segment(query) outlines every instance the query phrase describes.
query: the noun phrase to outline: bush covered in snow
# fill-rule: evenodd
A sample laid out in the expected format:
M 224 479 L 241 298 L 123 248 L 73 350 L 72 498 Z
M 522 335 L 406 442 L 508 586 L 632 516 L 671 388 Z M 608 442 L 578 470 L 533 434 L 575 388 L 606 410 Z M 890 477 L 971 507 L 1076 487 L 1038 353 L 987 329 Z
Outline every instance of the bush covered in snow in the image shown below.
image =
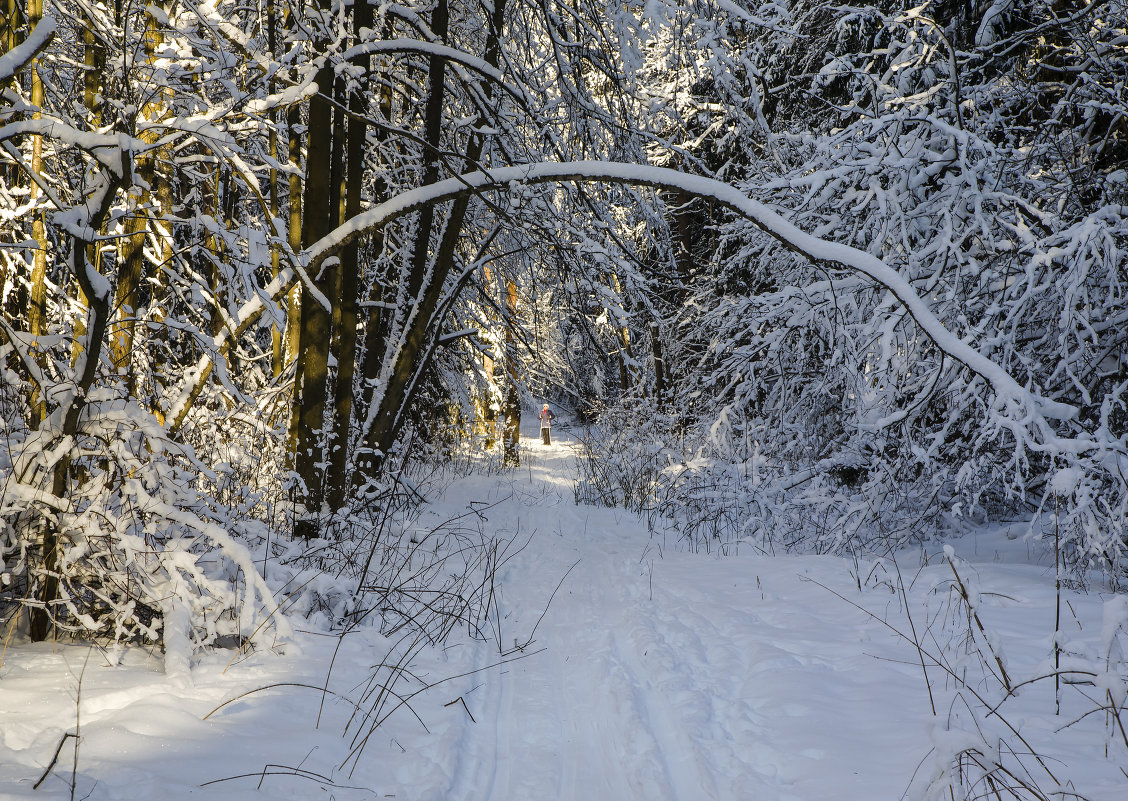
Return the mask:
M 186 660 L 194 648 L 219 642 L 240 643 L 254 636 L 270 638 L 289 630 L 284 618 L 274 616 L 276 604 L 239 532 L 247 527 L 203 491 L 207 477 L 217 478 L 185 445 L 170 440 L 164 428 L 135 402 L 101 393 L 92 395 L 78 433 L 65 437 L 48 419 L 37 431 L 0 440 L 0 463 L 7 468 L 0 491 L 0 600 L 11 614 L 28 606 L 60 630 L 108 642 L 162 642 L 171 661 Z
M 1037 537 L 1055 520 L 1072 568 L 1123 576 L 1128 495 L 1128 373 L 1124 268 L 1128 244 L 1126 151 L 1122 5 L 1063 15 L 1048 3 L 997 4 L 979 9 L 943 3 L 907 8 L 888 2 L 856 9 L 817 1 L 762 7 L 754 20 L 733 11 L 693 23 L 716 33 L 701 50 L 683 54 L 697 69 L 670 71 L 674 43 L 656 40 L 643 84 L 663 100 L 659 132 L 705 163 L 743 180 L 743 189 L 813 234 L 866 251 L 897 270 L 954 338 L 928 333 L 895 293 L 830 260 L 811 261 L 756 226 L 680 197 L 637 246 L 675 262 L 674 272 L 631 274 L 650 290 L 651 306 L 634 312 L 639 333 L 658 320 L 665 361 L 637 386 L 677 417 L 678 444 L 658 458 L 662 496 L 673 510 L 695 509 L 680 525 L 697 541 L 743 537 L 752 529 L 780 544 L 817 548 L 872 547 L 961 527 L 961 520 L 1026 519 Z M 951 354 L 954 339 L 968 344 L 1040 398 L 1072 407 L 1070 414 L 1039 419 L 1016 408 L 984 371 Z M 650 441 L 654 420 L 630 397 L 610 419 L 616 435 L 591 439 L 604 470 L 624 457 L 603 443 Z

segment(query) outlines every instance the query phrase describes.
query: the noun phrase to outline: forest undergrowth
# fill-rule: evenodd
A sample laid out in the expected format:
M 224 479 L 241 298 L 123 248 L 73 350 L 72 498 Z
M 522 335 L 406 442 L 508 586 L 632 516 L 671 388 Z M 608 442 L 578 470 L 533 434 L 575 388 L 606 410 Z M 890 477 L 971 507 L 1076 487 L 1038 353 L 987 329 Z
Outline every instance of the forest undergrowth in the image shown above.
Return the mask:
M 658 553 L 668 547 L 728 559 L 742 554 L 823 554 L 845 557 L 859 595 L 853 596 L 823 586 L 839 602 L 861 610 L 897 635 L 913 653 L 936 725 L 932 751 L 917 769 L 929 799 L 1084 799 L 1069 782 L 1069 765 L 1055 764 L 1029 739 L 1024 716 L 1051 706 L 1062 731 L 1094 716 L 1105 722 L 1104 753 L 1128 755 L 1128 601 L 1123 591 L 1126 575 L 1111 569 L 1095 570 L 1087 559 L 1079 511 L 1063 511 L 1076 488 L 1069 473 L 1059 479 L 1052 508 L 1012 506 L 1012 522 L 950 513 L 952 499 L 886 475 L 876 482 L 863 471 L 836 470 L 834 463 L 806 467 L 766 451 L 761 442 L 719 440 L 715 429 L 691 452 L 675 415 L 639 414 L 637 399 L 624 409 L 611 410 L 604 418 L 610 424 L 585 427 L 578 440 L 574 502 L 623 507 L 644 519 Z M 984 607 L 1018 602 L 980 581 L 976 567 L 957 556 L 952 546 L 983 531 L 1027 544 L 1029 556 L 1054 586 L 1057 612 L 1039 632 L 1024 630 L 1021 636 L 1046 642 L 1046 658 L 1012 676 L 1004 644 L 1015 634 L 998 631 Z M 1095 594 L 1105 599 L 1100 633 L 1086 632 L 1068 600 L 1075 593 Z M 909 600 L 929 569 L 924 609 Z M 888 595 L 882 613 L 873 611 L 874 596 Z M 936 578 L 935 565 L 946 566 L 947 577 Z M 917 564 L 907 575 L 902 564 Z

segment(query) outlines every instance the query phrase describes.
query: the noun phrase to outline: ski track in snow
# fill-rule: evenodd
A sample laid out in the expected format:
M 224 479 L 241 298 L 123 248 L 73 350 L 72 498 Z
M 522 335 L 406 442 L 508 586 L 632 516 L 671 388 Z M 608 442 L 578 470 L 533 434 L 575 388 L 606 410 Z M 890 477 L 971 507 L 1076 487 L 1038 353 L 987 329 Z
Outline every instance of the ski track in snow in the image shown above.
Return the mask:
M 537 531 L 532 557 L 509 570 L 534 572 L 537 578 L 514 583 L 503 597 L 503 610 L 525 626 L 539 614 L 554 583 L 578 560 L 552 603 L 529 650 L 544 646 L 548 651 L 467 683 L 476 724 L 466 721 L 457 744 L 458 762 L 452 781 L 432 798 L 488 801 L 515 798 L 698 800 L 820 798 L 816 786 L 806 793 L 803 784 L 841 734 L 833 725 L 822 747 L 802 747 L 801 731 L 836 723 L 814 698 L 770 691 L 783 673 L 787 685 L 830 684 L 828 697 L 846 689 L 845 671 L 864 669 L 872 659 L 839 665 L 824 659 L 826 620 L 804 628 L 800 609 L 771 625 L 754 612 L 764 605 L 754 577 L 732 571 L 737 562 L 672 552 L 663 558 L 638 535 L 639 522 L 623 512 L 574 506 L 571 499 L 572 451 L 567 443 L 547 447 L 528 443 L 531 466 L 514 474 L 514 496 L 522 495 L 520 484 L 542 481 L 559 492 L 532 499 L 539 506 L 554 502 L 555 516 L 531 506 L 530 517 L 555 521 L 556 531 Z M 833 611 L 849 641 L 874 625 L 863 614 L 848 608 Z M 490 523 L 510 532 L 530 528 L 519 506 L 491 513 Z M 728 588 L 694 585 L 704 560 L 730 579 Z M 785 558 L 766 562 L 774 572 L 802 564 Z M 894 775 L 889 791 L 898 796 L 907 777 Z M 921 752 L 928 747 L 918 726 L 913 733 Z M 685 579 L 665 582 L 665 574 L 679 569 Z M 858 785 L 873 791 L 872 774 Z M 906 675 L 905 686 L 913 686 L 916 676 Z
M 574 505 L 574 442 L 565 433 L 547 448 L 530 428 L 523 440 L 524 466 L 497 476 L 472 476 L 454 481 L 421 512 L 426 526 L 484 507 L 483 532 L 529 545 L 501 569 L 494 642 L 459 640 L 420 656 L 417 671 L 430 682 L 477 670 L 430 689 L 411 702 L 427 729 L 407 710 L 397 713 L 370 738 L 354 771 L 346 764 L 353 733 L 343 737 L 351 706 L 319 696 L 336 638 L 299 632 L 282 654 L 258 653 L 227 668 L 230 651 L 200 655 L 190 674 L 167 678 L 159 673 L 160 656 L 129 650 L 123 668 L 102 667 L 95 651 L 82 681 L 82 733 L 74 796 L 92 801 L 290 799 L 464 801 L 872 801 L 900 799 L 930 749 L 928 697 L 913 652 L 881 623 L 831 595 L 817 581 L 903 626 L 898 597 L 876 582 L 859 594 L 847 560 L 828 557 L 742 555 L 725 559 L 685 552 L 647 534 L 644 523 L 623 511 Z M 71 740 L 41 790 L 32 790 L 64 733 L 74 730 L 77 683 L 88 648 L 43 645 L 10 647 L 0 668 L 0 799 L 70 799 Z M 1027 634 L 1034 620 L 1049 619 L 1052 586 L 1039 568 L 1020 564 L 991 566 L 991 580 L 1003 593 L 988 612 L 1011 644 L 1031 639 L 1029 651 L 1011 655 L 1034 666 L 1045 645 Z M 373 630 L 360 630 L 340 643 L 330 688 L 357 701 L 389 644 Z M 1064 757 L 1082 761 L 1094 801 L 1125 798 L 1114 760 L 1101 761 L 1100 725 L 1066 746 Z M 1089 632 L 1099 630 L 1101 598 L 1075 595 L 1073 601 Z M 929 583 L 943 580 L 944 568 L 931 568 L 916 590 L 917 603 L 932 603 Z M 275 682 L 307 683 L 315 688 L 274 688 L 251 693 L 202 721 L 215 706 Z M 1035 725 L 1050 733 L 1057 725 L 1042 718 Z

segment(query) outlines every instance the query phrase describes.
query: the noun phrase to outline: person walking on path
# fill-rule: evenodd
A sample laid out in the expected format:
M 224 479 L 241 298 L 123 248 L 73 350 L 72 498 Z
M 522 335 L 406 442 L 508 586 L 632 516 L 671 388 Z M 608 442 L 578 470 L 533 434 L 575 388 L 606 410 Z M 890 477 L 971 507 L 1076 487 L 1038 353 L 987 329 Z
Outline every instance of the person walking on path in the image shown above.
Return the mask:
M 544 445 L 551 445 L 551 426 L 552 422 L 555 418 L 555 414 L 551 411 L 549 404 L 545 403 L 539 416 L 541 433 Z

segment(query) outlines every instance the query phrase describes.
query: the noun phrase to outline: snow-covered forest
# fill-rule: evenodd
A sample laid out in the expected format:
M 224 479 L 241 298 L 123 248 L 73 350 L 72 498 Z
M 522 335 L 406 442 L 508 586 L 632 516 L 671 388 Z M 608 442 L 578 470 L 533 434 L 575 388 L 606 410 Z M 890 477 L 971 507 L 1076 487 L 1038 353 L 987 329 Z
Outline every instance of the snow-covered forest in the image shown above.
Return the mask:
M 1116 799 L 1128 794 L 1128 5 L 1124 0 L 918 0 L 854 6 L 826 0 L 400 0 L 0 0 L 0 796 L 131 798 L 143 776 L 165 797 L 718 798 Z M 195 749 L 214 737 L 223 767 L 161 774 L 135 759 L 119 728 Z M 173 700 L 140 730 L 112 713 L 157 693 Z M 267 712 L 266 685 L 302 687 L 300 703 L 293 719 Z M 259 711 L 263 736 L 214 708 L 244 692 Z M 537 414 L 546 402 L 558 417 L 542 445 Z M 101 756 L 81 726 L 104 725 Z M 749 750 L 772 735 L 772 755 Z

